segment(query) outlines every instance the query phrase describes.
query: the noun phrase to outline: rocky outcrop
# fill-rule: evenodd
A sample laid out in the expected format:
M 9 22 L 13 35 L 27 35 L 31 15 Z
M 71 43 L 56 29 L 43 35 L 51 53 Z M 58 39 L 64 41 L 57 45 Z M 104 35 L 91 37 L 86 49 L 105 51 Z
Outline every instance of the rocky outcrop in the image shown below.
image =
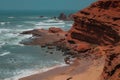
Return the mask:
M 65 32 L 63 30 L 59 28 L 51 27 L 50 29 L 49 27 L 49 32 L 54 33 L 60 33 Z
M 58 19 L 68 21 L 69 20 L 73 20 L 72 14 L 69 14 L 68 16 L 64 13 L 60 13 L 60 16 L 59 14 Z
M 29 45 L 36 45 L 47 46 L 52 44 L 52 45 L 56 42 L 62 40 L 66 39 L 65 38 L 66 32 L 59 28 L 58 28 L 53 27 L 49 28 L 49 30 L 41 29 L 36 29 L 28 31 L 25 31 L 20 34 L 32 34 L 33 36 L 33 38 L 31 38 L 32 40 L 28 42 L 21 42 L 22 44 Z
M 72 39 L 76 39 L 80 41 L 84 41 L 95 44 L 104 45 L 111 44 L 115 44 L 119 42 L 120 40 L 120 15 L 119 17 L 120 13 L 119 11 L 120 9 L 120 1 L 118 0 L 100 0 L 89 7 L 84 9 L 81 11 L 80 11 L 73 15 L 74 21 L 74 23 L 72 29 L 68 32 L 70 32 L 70 35 Z
M 63 13 L 61 13 L 58 18 L 58 19 L 62 20 L 66 20 L 67 18 L 67 16 Z

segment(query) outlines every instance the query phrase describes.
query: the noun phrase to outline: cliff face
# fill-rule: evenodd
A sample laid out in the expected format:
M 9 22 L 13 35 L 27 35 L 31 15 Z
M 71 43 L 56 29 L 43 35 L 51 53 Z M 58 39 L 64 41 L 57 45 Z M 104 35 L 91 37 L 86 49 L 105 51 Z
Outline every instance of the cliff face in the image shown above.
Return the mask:
M 112 44 L 118 43 L 120 39 L 120 1 L 118 0 L 101 0 L 93 4 L 89 7 L 84 9 L 81 11 L 80 11 L 73 15 L 74 21 L 74 23 L 72 29 L 69 31 L 70 33 L 71 38 L 74 39 L 82 41 L 86 41 L 87 42 L 101 45 Z
M 102 79 L 100 80 L 120 80 L 120 44 L 117 45 L 113 47 L 109 47 L 108 49 L 104 50 L 106 56 L 105 63 L 102 75 L 101 76 Z
M 105 62 L 105 66 L 103 72 L 101 76 L 102 79 L 100 80 L 120 80 L 120 43 L 119 45 L 120 39 L 120 0 L 100 0 L 94 3 L 90 6 L 89 7 L 82 10 L 73 15 L 74 21 L 74 23 L 72 27 L 69 31 L 68 35 L 68 40 L 77 41 L 77 43 L 83 41 L 93 44 L 97 44 L 99 46 L 103 45 L 107 47 L 102 47 L 102 52 L 106 53 L 103 55 L 106 56 Z M 108 45 L 111 45 L 111 47 L 108 47 Z

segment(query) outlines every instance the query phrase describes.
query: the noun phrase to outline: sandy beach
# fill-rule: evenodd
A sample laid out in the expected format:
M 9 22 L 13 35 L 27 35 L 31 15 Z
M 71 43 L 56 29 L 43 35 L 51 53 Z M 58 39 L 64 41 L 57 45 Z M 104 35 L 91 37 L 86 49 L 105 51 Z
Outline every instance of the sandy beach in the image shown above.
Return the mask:
M 30 76 L 19 79 L 20 80 L 99 80 L 99 78 L 103 70 L 104 64 L 104 57 L 100 58 L 96 60 L 93 60 L 89 58 L 90 59 L 84 59 L 80 60 L 76 59 L 74 61 L 71 65 L 60 67 L 54 68 L 56 69 L 49 70 L 49 71 L 38 74 L 37 74 Z

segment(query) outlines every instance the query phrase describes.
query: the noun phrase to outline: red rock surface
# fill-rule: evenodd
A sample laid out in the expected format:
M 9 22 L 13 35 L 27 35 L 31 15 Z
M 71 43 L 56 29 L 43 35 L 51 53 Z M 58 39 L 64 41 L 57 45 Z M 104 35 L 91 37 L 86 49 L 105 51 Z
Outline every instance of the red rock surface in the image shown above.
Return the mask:
M 100 80 L 120 80 L 120 44 L 119 44 L 115 46 L 106 47 L 108 48 L 106 50 L 103 46 L 103 51 L 105 52 L 106 58 L 105 63 L 105 67 L 104 67 L 102 75 L 101 74 L 102 79 Z
M 20 34 L 32 34 L 33 36 L 33 38 L 31 42 L 27 43 L 23 43 L 23 44 L 28 45 L 39 45 L 44 46 L 54 44 L 56 42 L 61 41 L 59 40 L 64 40 L 65 38 L 66 32 L 59 28 L 58 28 L 53 27 L 49 28 L 49 30 L 41 29 L 36 29 L 28 31 L 25 31 Z
M 62 29 L 54 27 L 50 27 L 52 28 L 49 28 L 49 32 L 54 33 L 62 33 L 64 31 Z
M 74 22 L 73 26 L 69 32 L 70 32 L 70 34 L 71 38 L 76 39 L 81 41 L 85 41 L 91 43 L 103 45 L 110 44 L 114 44 L 119 42 L 120 40 L 120 0 L 101 0 L 93 4 L 87 8 L 86 8 L 81 11 L 80 11 L 73 15 L 74 21 Z
M 72 27 L 69 31 L 69 35 L 68 39 L 79 42 L 84 41 L 93 44 L 98 44 L 98 46 L 103 45 L 114 45 L 111 47 L 105 46 L 108 48 L 106 49 L 105 47 L 101 47 L 104 53 L 105 53 L 104 56 L 106 56 L 105 65 L 103 72 L 101 76 L 101 80 L 120 80 L 120 46 L 119 41 L 120 43 L 120 0 L 99 0 L 98 2 L 94 3 L 90 6 L 89 7 L 82 10 L 73 15 L 74 21 L 74 23 Z M 97 55 L 99 53 L 92 52 Z M 104 50 L 105 49 L 107 50 Z

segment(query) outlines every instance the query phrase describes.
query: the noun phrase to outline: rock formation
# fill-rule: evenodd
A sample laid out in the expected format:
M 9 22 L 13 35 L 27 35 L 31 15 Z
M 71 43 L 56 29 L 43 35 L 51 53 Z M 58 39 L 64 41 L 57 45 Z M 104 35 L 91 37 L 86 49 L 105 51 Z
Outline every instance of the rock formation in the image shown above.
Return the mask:
M 67 16 L 63 13 L 61 13 L 58 18 L 58 19 L 62 20 L 66 20 L 67 18 Z
M 30 41 L 32 42 L 26 42 L 28 43 L 24 42 L 26 43 L 22 42 L 20 42 L 26 45 L 38 45 L 45 46 L 50 45 L 50 47 L 52 43 L 53 45 L 53 43 L 58 41 L 66 39 L 65 38 L 65 36 L 66 32 L 59 28 L 52 27 L 50 28 L 48 29 L 50 30 L 40 29 L 36 29 L 28 31 L 25 31 L 20 34 L 32 34 L 33 36 L 32 40 Z
M 60 16 L 59 14 L 58 19 L 68 21 L 69 20 L 73 20 L 72 14 L 69 14 L 68 16 L 64 13 L 60 13 Z
M 120 44 L 118 44 L 115 46 L 106 47 L 108 48 L 104 50 L 106 56 L 105 63 L 105 64 L 102 75 L 101 76 L 101 80 L 120 80 Z
M 74 23 L 68 34 L 69 35 L 68 39 L 75 40 L 79 41 L 77 42 L 85 41 L 92 44 L 98 44 L 98 46 L 106 46 L 107 48 L 107 49 L 105 47 L 102 48 L 102 51 L 106 54 L 103 54 L 106 56 L 105 65 L 102 75 L 102 80 L 120 80 L 120 43 L 119 45 L 120 39 L 120 0 L 101 0 L 97 2 L 92 4 L 92 5 L 87 8 L 86 8 L 81 11 L 80 11 L 73 15 L 74 21 Z M 108 47 L 108 45 L 113 45 L 110 47 Z M 103 50 L 104 49 L 106 49 L 106 50 Z
M 95 3 L 89 7 L 84 9 L 81 11 L 80 11 L 73 15 L 74 21 L 74 23 L 72 29 L 70 30 L 70 34 L 71 38 L 76 39 L 81 41 L 85 41 L 91 43 L 102 45 L 113 44 L 118 43 L 120 40 L 120 15 L 119 17 L 120 13 L 119 11 L 120 9 L 120 1 L 118 0 L 101 0 L 96 3 Z
M 43 30 L 43 29 L 24 32 L 22 33 L 24 34 L 28 34 L 30 33 L 38 37 L 32 41 L 36 43 L 34 44 L 39 44 L 40 46 L 42 41 L 45 45 L 47 44 L 57 46 L 58 49 L 60 49 L 64 50 L 66 54 L 71 55 L 73 56 L 71 57 L 77 57 L 83 54 L 84 52 L 84 55 L 94 54 L 97 56 L 95 57 L 105 56 L 105 65 L 103 71 L 103 72 L 101 75 L 101 80 L 120 80 L 120 0 L 100 0 L 94 3 L 90 6 L 78 12 L 73 15 L 74 21 L 74 23 L 72 27 L 68 32 L 64 32 L 63 30 L 56 28 L 51 28 L 48 30 Z M 63 14 L 61 14 L 62 18 L 66 18 L 67 17 Z M 40 36 L 43 35 L 42 37 Z

